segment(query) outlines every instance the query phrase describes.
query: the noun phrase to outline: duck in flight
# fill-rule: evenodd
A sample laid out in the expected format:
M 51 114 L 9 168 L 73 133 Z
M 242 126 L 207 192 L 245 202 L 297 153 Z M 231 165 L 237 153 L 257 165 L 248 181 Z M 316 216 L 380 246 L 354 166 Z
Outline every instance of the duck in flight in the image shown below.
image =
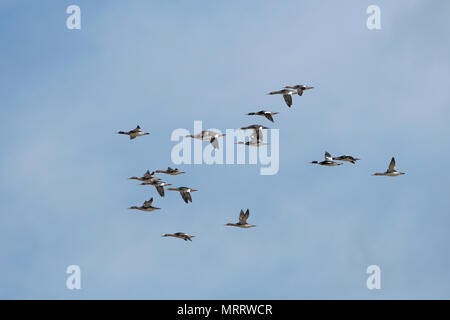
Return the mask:
M 176 232 L 178 233 L 170 234 L 165 234 L 161 237 L 173 237 L 185 240 L 186 241 L 192 241 L 192 238 L 196 236 L 192 235 L 190 235 L 180 232 Z
M 354 164 L 357 163 L 355 162 L 361 159 L 353 157 L 352 156 L 344 155 L 343 156 L 335 157 L 332 158 L 332 160 L 336 160 L 350 162 Z
M 266 117 L 266 118 L 272 122 L 274 122 L 273 115 L 279 114 L 277 113 L 279 112 L 274 112 L 263 110 L 256 112 L 247 113 L 247 115 L 257 115 Z
M 302 95 L 305 90 L 309 90 L 315 88 L 313 87 L 302 85 L 296 85 L 294 86 L 285 86 L 284 88 L 290 89 L 294 89 L 297 90 L 297 94 L 300 96 L 302 96 Z
M 129 135 L 130 139 L 130 140 L 134 139 L 139 136 L 149 135 L 151 133 L 142 132 L 140 127 L 139 125 L 134 129 L 132 130 L 127 132 L 123 131 L 118 131 L 117 134 Z
M 388 168 L 386 172 L 382 173 L 376 173 L 372 175 L 377 176 L 390 176 L 392 177 L 402 175 L 406 173 L 397 171 L 395 166 L 396 166 L 395 158 L 393 156 L 392 158 Z
M 130 207 L 129 209 L 133 209 L 150 212 L 150 211 L 159 210 L 161 209 L 152 206 L 153 198 L 152 198 L 149 200 L 144 202 L 142 206 L 139 207 L 135 206 Z
M 209 140 L 215 149 L 217 149 L 219 148 L 218 139 L 220 137 L 225 136 L 225 134 L 214 132 L 216 131 L 207 130 L 205 130 L 201 132 L 201 133 L 193 135 L 188 135 L 184 137 L 188 137 L 201 140 Z
M 170 175 L 177 175 L 185 173 L 186 172 L 183 172 L 178 169 L 177 168 L 173 169 L 170 167 L 168 167 L 167 170 L 156 170 L 157 173 L 162 173 Z
M 325 152 L 325 160 L 320 162 L 316 161 L 309 162 L 312 164 L 318 164 L 324 166 L 335 166 L 342 165 L 342 163 L 337 162 L 333 161 L 333 159 L 329 153 L 327 152 Z
M 165 193 L 164 188 L 164 186 L 168 186 L 172 185 L 168 183 L 163 181 L 152 181 L 150 182 L 144 182 L 140 184 L 143 185 L 150 185 L 154 186 L 161 197 L 164 197 Z
M 284 89 L 277 91 L 273 91 L 266 94 L 270 95 L 281 94 L 283 97 L 288 107 L 291 107 L 292 105 L 292 95 L 297 94 L 297 91 L 290 89 Z
M 183 200 L 187 203 L 190 201 L 192 203 L 191 192 L 199 191 L 194 189 L 186 187 L 179 187 L 177 188 L 168 188 L 168 190 L 172 191 L 176 191 L 180 192 L 180 194 Z
M 249 217 L 249 210 L 248 208 L 244 214 L 244 211 L 242 210 L 240 211 L 239 220 L 239 222 L 237 223 L 228 223 L 224 226 L 232 226 L 242 228 L 249 228 L 254 227 L 257 225 L 248 224 L 247 221 Z
M 160 178 L 154 177 L 152 176 L 156 173 L 154 172 L 149 173 L 151 172 L 148 169 L 145 174 L 141 177 L 136 177 L 134 176 L 127 179 L 137 180 L 145 182 L 151 182 L 155 181 L 160 180 Z
M 241 142 L 243 141 L 236 142 L 236 144 L 241 144 L 249 146 L 260 147 L 258 146 L 268 145 L 268 144 L 263 142 L 262 139 L 262 134 L 260 140 L 257 140 L 256 136 L 252 134 L 249 141 Z
M 266 129 L 270 129 L 269 128 L 261 125 L 250 125 L 250 126 L 239 128 L 242 130 L 253 130 L 255 134 L 255 142 L 261 142 L 263 141 L 263 137 L 262 130 Z

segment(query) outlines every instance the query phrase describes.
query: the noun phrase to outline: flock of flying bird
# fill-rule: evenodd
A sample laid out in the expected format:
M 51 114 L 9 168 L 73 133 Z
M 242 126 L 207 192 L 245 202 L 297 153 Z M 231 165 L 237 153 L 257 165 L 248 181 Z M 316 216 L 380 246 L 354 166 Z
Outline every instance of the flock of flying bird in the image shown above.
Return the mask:
M 161 197 L 164 197 L 165 193 L 164 187 L 172 185 L 154 176 L 157 173 L 165 174 L 173 176 L 186 173 L 175 168 L 168 167 L 167 170 L 158 170 L 151 172 L 148 169 L 142 177 L 131 177 L 128 179 L 141 181 L 141 185 L 145 186 L 148 185 L 154 186 Z M 315 88 L 310 86 L 300 85 L 293 86 L 285 86 L 282 90 L 269 92 L 268 95 L 274 95 L 278 94 L 282 95 L 288 107 L 292 107 L 292 96 L 296 94 L 302 97 L 304 90 L 309 90 Z M 262 130 L 270 128 L 260 125 L 252 125 L 240 128 L 243 130 L 253 130 L 254 134 L 250 136 L 250 140 L 236 143 L 241 144 L 258 147 L 267 144 L 263 142 L 263 137 Z M 326 151 L 324 161 L 312 161 L 311 164 L 316 164 L 329 167 L 342 165 L 340 161 L 349 162 L 354 164 L 361 159 L 346 155 L 337 157 L 333 157 Z M 219 149 L 218 139 L 226 134 L 219 133 L 209 130 L 205 130 L 197 134 L 189 135 L 185 137 L 209 141 L 215 149 Z M 239 221 L 236 223 L 228 223 L 224 226 L 232 226 L 242 228 L 250 228 L 255 226 L 247 222 L 249 215 L 249 208 L 245 212 L 241 210 L 239 216 Z M 406 174 L 397 170 L 395 164 L 395 158 L 393 157 L 390 162 L 388 169 L 384 172 L 380 173 L 374 173 L 373 176 L 388 176 L 393 177 Z M 192 202 L 191 192 L 199 191 L 192 188 L 186 187 L 180 187 L 176 188 L 168 188 L 167 190 L 179 192 L 185 203 Z M 131 140 L 141 136 L 149 135 L 151 133 L 143 132 L 139 125 L 134 129 L 126 132 L 121 130 L 117 134 L 128 135 Z M 133 206 L 129 208 L 148 212 L 161 209 L 153 206 L 153 196 L 150 200 L 146 201 L 140 206 Z M 263 110 L 249 113 L 246 115 L 256 115 L 263 116 L 273 123 L 274 121 L 273 116 L 279 113 L 277 112 Z M 165 234 L 161 237 L 174 237 L 187 241 L 191 241 L 196 236 L 180 232 L 169 234 Z

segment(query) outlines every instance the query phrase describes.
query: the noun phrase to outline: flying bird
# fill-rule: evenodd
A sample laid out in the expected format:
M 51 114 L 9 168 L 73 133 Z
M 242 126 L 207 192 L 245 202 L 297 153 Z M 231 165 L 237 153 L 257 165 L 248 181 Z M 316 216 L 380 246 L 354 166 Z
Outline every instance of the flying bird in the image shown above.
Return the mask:
M 133 209 L 150 212 L 150 211 L 159 210 L 161 209 L 152 206 L 153 198 L 152 198 L 149 200 L 144 202 L 142 206 L 139 207 L 135 206 L 130 207 L 129 209 Z
M 188 137 L 201 140 L 209 140 L 215 149 L 217 149 L 219 148 L 218 139 L 220 137 L 225 136 L 225 134 L 214 132 L 216 131 L 206 130 L 205 130 L 201 132 L 201 133 L 193 135 L 187 135 L 184 137 Z
M 164 237 L 173 237 L 185 240 L 186 241 L 192 241 L 192 238 L 196 236 L 192 235 L 189 235 L 181 232 L 176 232 L 178 233 L 170 234 L 165 234 L 161 236 Z
M 255 227 L 255 225 L 249 224 L 248 225 L 247 221 L 249 217 L 249 210 L 248 208 L 244 214 L 244 211 L 242 210 L 240 211 L 239 220 L 239 222 L 237 223 L 228 223 L 224 226 L 232 226 L 242 228 L 248 228 Z
M 261 142 L 263 141 L 263 137 L 262 130 L 264 129 L 268 129 L 270 128 L 260 125 L 250 125 L 250 126 L 239 128 L 242 130 L 253 130 L 255 133 L 256 142 Z
M 164 190 L 164 186 L 168 186 L 172 185 L 163 181 L 153 181 L 151 182 L 144 182 L 140 184 L 143 185 L 150 185 L 154 186 L 161 197 L 164 197 L 165 193 Z
M 247 115 L 257 115 L 266 117 L 266 118 L 272 122 L 274 122 L 274 120 L 272 116 L 278 114 L 278 112 L 274 112 L 263 110 L 256 112 L 247 113 Z
M 183 200 L 187 203 L 190 201 L 191 203 L 192 201 L 191 194 L 189 193 L 197 191 L 199 191 L 194 189 L 186 187 L 180 187 L 176 188 L 168 188 L 167 190 L 180 192 L 180 194 Z
M 149 170 L 147 170 L 145 174 L 141 177 L 136 177 L 134 176 L 127 179 L 137 180 L 145 182 L 150 182 L 160 180 L 160 178 L 154 177 L 152 176 L 156 173 L 155 172 L 151 172 L 151 174 Z
M 283 89 L 278 91 L 273 91 L 266 94 L 270 95 L 281 94 L 289 108 L 290 107 L 292 106 L 292 96 L 293 94 L 297 94 L 297 91 L 290 89 Z
M 302 95 L 305 90 L 309 90 L 315 88 L 313 87 L 302 85 L 296 85 L 294 86 L 286 86 L 283 88 L 293 89 L 297 90 L 297 94 L 300 96 L 302 96 Z
M 129 135 L 130 139 L 130 140 L 134 139 L 139 136 L 149 135 L 151 133 L 142 132 L 140 127 L 139 125 L 134 129 L 128 132 L 122 131 L 117 132 L 117 134 Z
M 327 152 L 325 152 L 325 160 L 320 162 L 316 161 L 309 162 L 312 164 L 318 164 L 324 166 L 335 166 L 342 165 L 342 163 L 337 162 L 333 161 L 333 159 L 329 153 Z
M 344 156 L 334 157 L 333 156 L 332 160 L 338 160 L 343 161 L 350 162 L 354 164 L 356 163 L 356 161 L 360 160 L 359 158 L 355 158 L 351 156 L 346 155 L 342 155 Z
M 395 166 L 396 166 L 395 158 L 393 156 L 392 158 L 388 168 L 386 172 L 382 173 L 376 173 L 372 175 L 377 176 L 389 176 L 393 177 L 405 174 L 406 173 L 397 171 Z
M 156 170 L 157 173 L 162 173 L 170 175 L 177 175 L 185 173 L 186 172 L 183 172 L 178 169 L 177 168 L 173 169 L 170 167 L 168 167 L 167 170 Z
M 241 142 L 243 141 L 236 142 L 236 144 L 241 144 L 249 146 L 260 147 L 258 146 L 268 145 L 268 144 L 263 142 L 262 140 L 262 136 L 261 135 L 261 140 L 257 140 L 256 136 L 255 135 L 251 135 L 250 140 L 250 141 Z

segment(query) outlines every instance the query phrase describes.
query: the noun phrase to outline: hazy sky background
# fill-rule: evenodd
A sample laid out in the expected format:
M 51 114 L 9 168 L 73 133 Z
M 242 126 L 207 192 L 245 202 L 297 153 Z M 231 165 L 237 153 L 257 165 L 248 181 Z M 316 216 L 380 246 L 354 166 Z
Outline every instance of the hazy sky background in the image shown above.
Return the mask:
M 450 2 L 446 1 L 330 1 L 80 1 L 0 1 L 0 147 L 0 298 L 13 299 L 109 299 L 333 299 L 450 298 L 450 211 L 448 159 L 450 155 L 449 23 Z M 176 192 L 160 198 L 153 187 L 143 187 L 126 178 L 172 165 L 170 135 L 175 128 L 193 129 L 194 120 L 202 120 L 205 126 L 224 130 L 257 123 L 280 129 L 280 170 L 276 176 L 261 176 L 256 165 L 181 165 L 186 175 L 160 177 L 176 186 L 189 186 L 199 190 L 187 206 Z M 295 99 L 290 110 L 280 96 L 265 96 L 265 92 L 301 82 L 316 88 Z M 325 150 L 335 155 L 350 154 L 363 159 L 359 163 L 330 168 L 310 165 L 309 161 L 322 159 Z M 73 264 L 81 266 L 82 290 L 66 290 L 66 267 Z M 73 3 L 81 6 L 82 30 L 66 29 L 66 8 Z M 373 263 L 381 267 L 381 290 L 366 289 L 366 268 Z M 373 3 L 381 7 L 381 31 L 366 29 L 367 7 Z M 240 209 L 250 209 L 250 222 L 258 227 L 246 230 L 223 226 L 237 220 Z M 160 211 L 148 214 L 126 209 L 153 196 Z M 407 174 L 397 178 L 370 176 L 386 169 L 392 156 L 397 158 L 397 168 Z M 132 140 L 113 132 L 132 129 L 138 124 L 152 135 Z M 243 115 L 263 108 L 280 112 L 273 124 L 263 118 Z M 160 236 L 177 230 L 196 235 L 192 243 Z

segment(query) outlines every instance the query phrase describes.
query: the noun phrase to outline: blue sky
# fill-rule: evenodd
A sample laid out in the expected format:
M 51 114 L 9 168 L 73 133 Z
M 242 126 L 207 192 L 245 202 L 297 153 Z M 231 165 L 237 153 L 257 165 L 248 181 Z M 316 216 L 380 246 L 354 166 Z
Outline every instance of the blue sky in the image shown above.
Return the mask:
M 450 218 L 449 177 L 445 160 L 449 155 L 450 52 L 448 15 L 449 1 L 283 1 L 196 1 L 7 1 L 0 1 L 0 97 L 0 213 L 0 299 L 242 299 L 450 299 Z M 172 165 L 170 135 L 175 128 L 193 129 L 194 120 L 202 120 L 205 127 L 224 129 L 260 123 L 280 130 L 280 171 L 274 176 L 261 176 L 256 165 L 180 165 L 185 175 L 163 178 L 176 186 L 187 185 L 200 191 L 193 194 L 193 204 L 186 205 L 175 192 L 161 199 L 152 187 L 141 187 L 126 178 Z M 266 96 L 266 92 L 297 83 L 311 84 L 316 88 L 295 99 L 293 108 L 287 108 L 281 97 Z M 322 159 L 324 150 L 336 155 L 351 154 L 362 159 L 358 164 L 329 168 L 310 165 L 309 161 Z M 82 268 L 82 290 L 67 290 L 65 269 L 74 263 Z M 381 6 L 381 30 L 371 31 L 366 28 L 366 8 L 373 3 Z M 65 25 L 67 5 L 81 6 L 82 30 L 68 30 Z M 365 269 L 372 263 L 381 267 L 381 290 L 367 290 Z M 258 226 L 247 231 L 222 226 L 236 220 L 241 208 L 251 210 L 250 222 Z M 126 209 L 152 196 L 161 211 L 154 214 L 140 214 Z M 371 177 L 372 173 L 385 170 L 391 157 L 396 156 L 398 169 L 407 173 L 399 178 Z M 152 134 L 132 141 L 113 132 L 133 128 L 138 124 Z M 263 108 L 280 112 L 274 123 L 243 115 Z M 192 243 L 159 236 L 176 230 L 196 235 Z

